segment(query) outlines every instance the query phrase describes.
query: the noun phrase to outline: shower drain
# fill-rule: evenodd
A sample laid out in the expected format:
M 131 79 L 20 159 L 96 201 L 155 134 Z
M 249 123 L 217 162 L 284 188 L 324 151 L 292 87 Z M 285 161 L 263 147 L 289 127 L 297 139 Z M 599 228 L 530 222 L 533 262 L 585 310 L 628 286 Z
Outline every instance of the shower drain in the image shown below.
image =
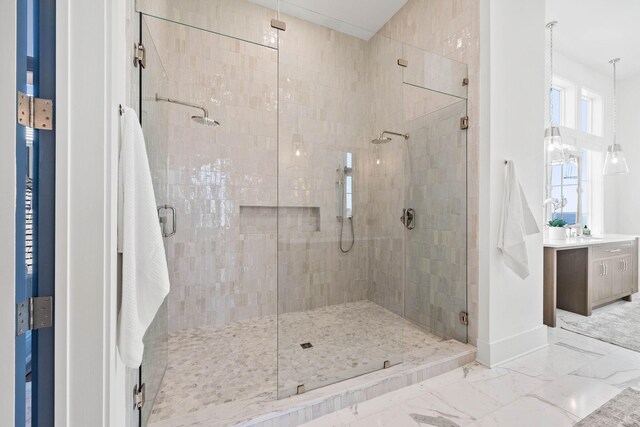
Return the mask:
M 313 347 L 313 345 L 309 342 L 304 343 L 300 344 L 303 349 L 307 349 Z

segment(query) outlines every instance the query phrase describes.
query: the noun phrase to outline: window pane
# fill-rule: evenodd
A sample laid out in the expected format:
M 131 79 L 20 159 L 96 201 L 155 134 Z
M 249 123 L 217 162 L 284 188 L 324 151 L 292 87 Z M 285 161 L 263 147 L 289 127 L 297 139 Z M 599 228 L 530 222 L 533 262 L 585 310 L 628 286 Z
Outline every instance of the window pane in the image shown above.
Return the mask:
M 563 183 L 565 186 L 570 185 L 577 185 L 578 181 L 578 169 L 577 164 L 572 162 L 564 164 L 563 173 Z
M 580 130 L 583 132 L 590 132 L 591 125 L 590 120 L 590 100 L 582 97 L 581 102 L 581 113 Z
M 557 126 L 561 126 L 561 93 L 559 89 L 553 88 L 551 91 L 551 96 L 552 110 L 553 108 L 552 115 L 552 125 Z
M 562 165 L 552 165 L 551 168 L 551 185 L 553 186 L 557 186 L 562 184 L 562 175 L 563 177 L 562 169 L 563 169 Z

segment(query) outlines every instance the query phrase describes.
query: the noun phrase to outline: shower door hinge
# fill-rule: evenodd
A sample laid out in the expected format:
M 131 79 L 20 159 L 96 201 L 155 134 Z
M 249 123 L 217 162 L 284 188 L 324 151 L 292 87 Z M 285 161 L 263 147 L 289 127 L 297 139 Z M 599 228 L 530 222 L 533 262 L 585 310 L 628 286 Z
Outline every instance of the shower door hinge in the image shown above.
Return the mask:
M 469 117 L 467 116 L 465 116 L 460 119 L 460 129 L 468 129 L 469 125 Z
M 133 405 L 134 409 L 142 409 L 145 403 L 145 395 L 146 387 L 144 383 L 139 387 L 136 385 L 134 385 L 133 396 Z
M 139 64 L 143 69 L 146 68 L 146 49 L 142 43 L 137 43 L 139 44 L 134 45 L 134 65 L 136 68 Z
M 28 330 L 34 330 L 51 327 L 53 326 L 53 297 L 48 296 L 46 297 L 31 297 L 17 304 L 16 311 L 16 335 L 22 335 Z
M 53 130 L 53 101 L 50 99 L 46 99 L 36 98 L 18 91 L 17 98 L 17 121 L 21 125 L 35 129 L 46 130 Z
M 469 316 L 467 312 L 463 311 L 461 311 L 460 314 L 460 323 L 464 325 L 468 325 L 469 323 Z
M 272 19 L 271 22 L 271 27 L 282 31 L 286 31 L 286 22 L 275 19 Z

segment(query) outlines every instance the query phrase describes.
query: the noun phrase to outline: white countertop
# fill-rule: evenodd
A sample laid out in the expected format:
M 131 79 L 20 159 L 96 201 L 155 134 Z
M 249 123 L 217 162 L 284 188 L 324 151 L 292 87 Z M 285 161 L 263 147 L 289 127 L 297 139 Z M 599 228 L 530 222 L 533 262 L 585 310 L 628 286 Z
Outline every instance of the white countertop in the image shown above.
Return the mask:
M 559 240 L 552 240 L 545 237 L 543 244 L 544 247 L 560 249 L 564 249 L 589 246 L 606 244 L 624 242 L 636 240 L 638 236 L 627 235 L 607 234 L 608 235 L 603 235 L 587 237 L 576 237 Z

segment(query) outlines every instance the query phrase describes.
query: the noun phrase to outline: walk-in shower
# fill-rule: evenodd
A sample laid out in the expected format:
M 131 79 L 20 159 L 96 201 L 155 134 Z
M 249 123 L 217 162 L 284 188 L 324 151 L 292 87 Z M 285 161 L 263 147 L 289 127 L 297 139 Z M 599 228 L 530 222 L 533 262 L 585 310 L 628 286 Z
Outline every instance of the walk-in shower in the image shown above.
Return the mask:
M 289 396 L 318 399 L 356 381 L 360 389 L 349 396 L 371 396 L 392 384 L 407 384 L 456 366 L 462 353 L 468 355 L 467 327 L 461 320 L 467 310 L 466 257 L 466 133 L 459 120 L 466 115 L 466 66 L 378 33 L 366 41 L 244 0 L 172 2 L 168 0 L 137 0 L 140 27 L 138 43 L 146 48 L 146 68 L 132 71 L 140 79 L 136 89 L 157 203 L 173 207 L 181 225 L 173 235 L 164 238 L 172 291 L 145 338 L 145 355 L 139 380 L 146 385 L 147 403 L 141 408 L 143 426 L 233 425 L 265 413 L 282 413 Z M 193 121 L 217 128 L 213 132 L 192 124 L 185 110 L 172 104 L 197 109 Z M 405 226 L 398 219 L 411 208 L 416 214 Z M 286 21 L 286 31 L 274 29 L 270 20 Z M 369 381 L 384 381 L 369 392 Z M 446 76 L 432 75 L 433 70 L 446 70 Z M 398 66 L 398 58 L 406 58 L 407 67 Z

